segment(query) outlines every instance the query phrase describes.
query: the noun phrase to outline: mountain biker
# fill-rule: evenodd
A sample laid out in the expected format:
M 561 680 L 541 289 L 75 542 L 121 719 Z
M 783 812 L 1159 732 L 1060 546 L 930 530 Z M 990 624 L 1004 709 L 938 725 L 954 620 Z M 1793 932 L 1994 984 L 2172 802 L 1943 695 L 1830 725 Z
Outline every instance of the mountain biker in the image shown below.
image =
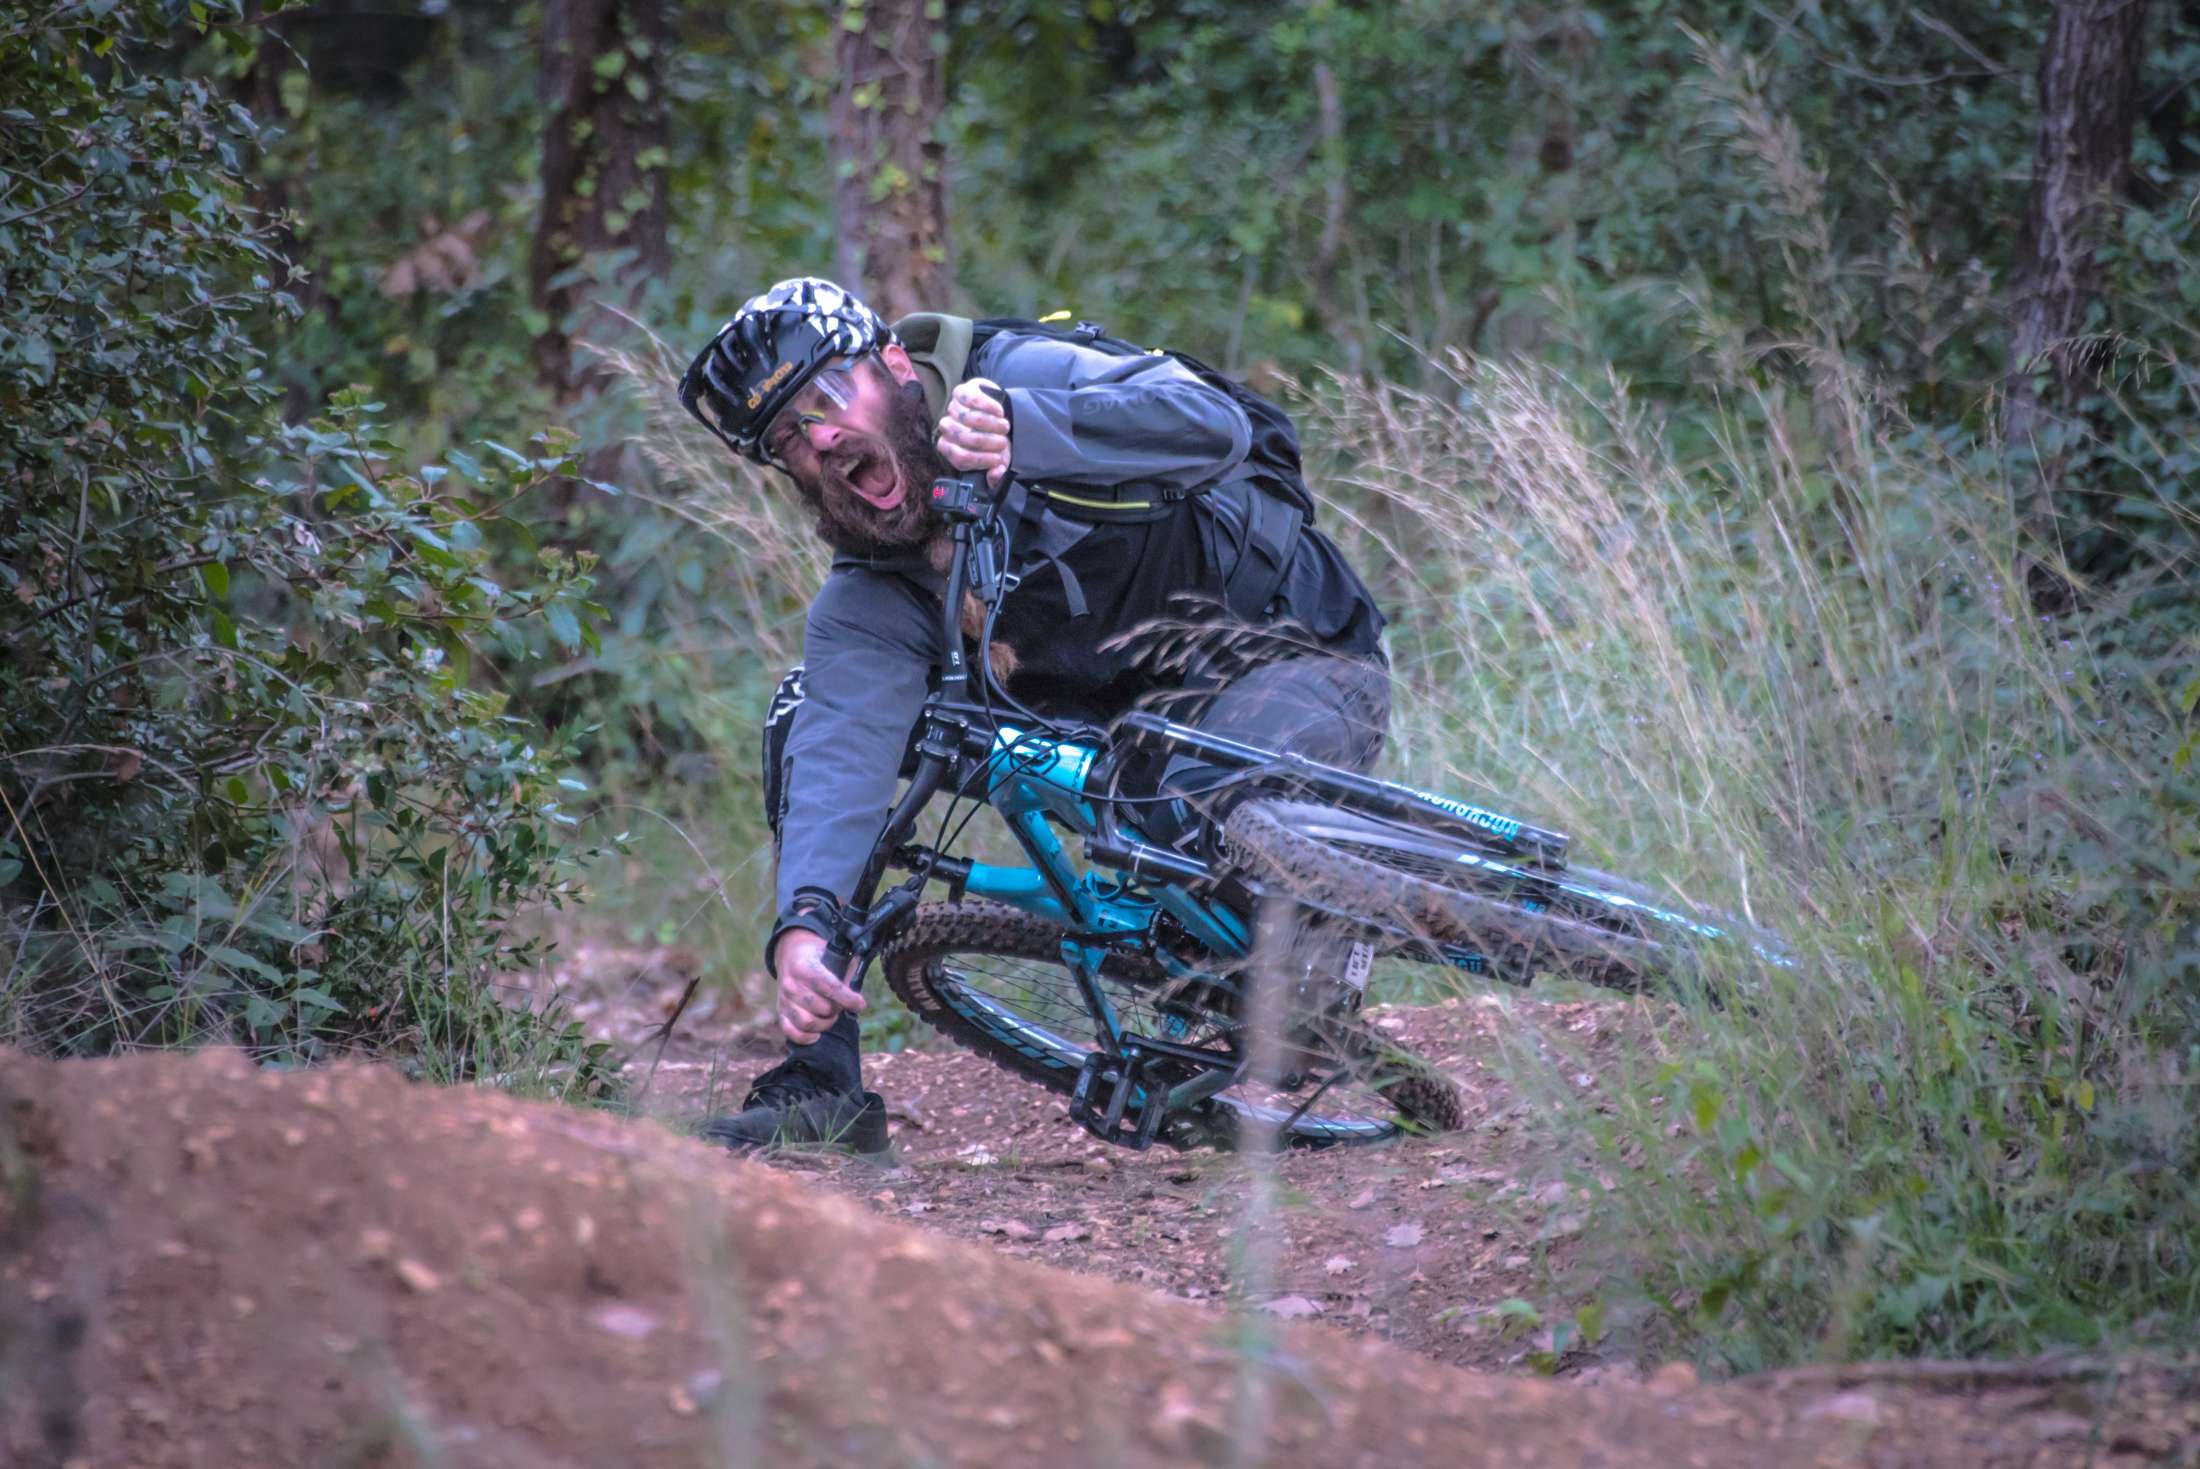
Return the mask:
M 890 325 L 850 292 L 825 279 L 783 280 L 744 304 L 687 369 L 682 402 L 735 453 L 782 472 L 802 498 L 836 559 L 807 612 L 803 664 L 782 686 L 767 733 L 766 795 L 779 839 L 776 920 L 765 947 L 789 1054 L 755 1081 L 740 1112 L 706 1123 L 704 1135 L 736 1148 L 808 1141 L 872 1152 L 886 1147 L 884 1102 L 861 1086 L 857 1018 L 863 995 L 822 961 L 838 906 L 848 900 L 885 818 L 911 733 L 939 667 L 947 541 L 927 495 L 933 479 L 957 472 L 1015 475 L 1002 509 L 1014 522 L 1015 580 L 1001 602 L 990 659 L 1012 697 L 1049 716 L 1104 722 L 1157 695 L 1190 693 L 1200 704 L 1188 722 L 1231 738 L 1365 771 L 1379 754 L 1391 706 L 1380 610 L 1334 545 L 1281 500 L 1250 449 L 1249 417 L 1234 398 L 1166 354 L 1120 355 L 1039 331 L 977 330 L 965 319 L 920 313 Z M 1186 819 L 1166 806 L 1140 817 L 1149 837 L 1168 840 Z M 1203 788 L 1200 769 L 1171 764 L 1161 781 L 1187 797 Z M 1163 639 L 1151 630 L 1191 623 L 1218 636 Z

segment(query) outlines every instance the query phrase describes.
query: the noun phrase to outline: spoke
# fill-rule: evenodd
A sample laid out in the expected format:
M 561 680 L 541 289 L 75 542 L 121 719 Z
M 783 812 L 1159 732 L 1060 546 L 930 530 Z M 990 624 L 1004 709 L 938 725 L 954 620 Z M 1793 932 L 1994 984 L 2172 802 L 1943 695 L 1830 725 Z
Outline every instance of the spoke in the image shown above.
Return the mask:
M 1063 963 L 1033 957 L 962 952 L 939 956 L 934 973 L 970 998 L 1009 1013 L 1081 1051 L 1098 1045 L 1096 1028 L 1077 982 Z M 1293 1094 L 1260 1082 L 1244 1081 L 1226 1093 L 1240 1103 L 1290 1119 L 1283 1125 L 1341 1129 L 1388 1125 L 1396 1110 L 1357 1075 L 1348 1054 L 1334 1040 L 1309 1034 L 1302 1048 L 1316 1065 L 1301 1068 L 1312 1078 Z M 1100 981 L 1127 1032 L 1164 1037 L 1177 1044 L 1201 1046 L 1227 1045 L 1231 1025 L 1224 1019 L 1192 1016 L 1183 1035 L 1168 1035 L 1168 1018 L 1155 1006 L 1155 989 L 1104 976 Z M 1308 1116 L 1318 1101 L 1329 1104 L 1322 1113 Z

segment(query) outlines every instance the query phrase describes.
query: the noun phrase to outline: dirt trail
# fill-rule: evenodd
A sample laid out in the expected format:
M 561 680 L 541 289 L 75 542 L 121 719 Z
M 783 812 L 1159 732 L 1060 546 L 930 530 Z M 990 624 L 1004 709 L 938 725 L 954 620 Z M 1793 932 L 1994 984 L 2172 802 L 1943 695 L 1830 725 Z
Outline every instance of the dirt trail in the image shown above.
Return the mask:
M 1889 1384 L 1588 1385 L 1466 1373 L 1390 1346 L 1304 1324 L 1238 1320 L 1112 1282 L 1050 1269 L 876 1214 L 831 1191 L 642 1124 L 474 1091 L 411 1086 L 388 1071 L 351 1064 L 313 1073 L 254 1072 L 232 1055 L 57 1064 L 0 1055 L 6 1206 L 0 1318 L 7 1325 L 0 1458 L 14 1465 L 585 1465 L 1058 1463 L 1812 1465 L 2060 1464 L 2093 1428 L 2092 1396 L 2031 1386 L 1959 1399 Z M 2127 1383 L 2098 1463 L 2146 1462 L 2176 1449 L 2193 1407 Z
M 1578 1083 L 1611 1061 L 1628 1008 L 1604 1003 L 1518 1004 L 1509 1023 L 1495 1004 L 1469 999 L 1432 1007 L 1377 1010 L 1374 1025 L 1463 1080 L 1467 1120 L 1461 1133 L 1395 1147 L 1289 1154 L 1279 1161 L 1253 1304 L 1412 1348 L 1439 1361 L 1483 1369 L 1516 1369 L 1549 1343 L 1549 1328 L 1526 1332 L 1496 1312 L 1501 1302 L 1537 1294 L 1541 1258 L 1569 1261 L 1588 1196 L 1525 1147 L 1521 1129 L 1531 1103 L 1505 1089 L 1494 1071 L 1500 1023 L 1538 1032 L 1580 1068 Z M 795 1153 L 773 1159 L 774 1167 L 814 1177 L 884 1213 L 985 1243 L 1005 1254 L 1108 1276 L 1210 1306 L 1246 1289 L 1248 1169 L 1211 1150 L 1134 1152 L 1099 1142 L 1070 1121 L 1061 1100 L 966 1052 L 949 1047 L 866 1056 L 866 1084 L 886 1096 L 893 1142 L 892 1166 Z M 628 951 L 578 944 L 558 982 L 587 1026 L 629 1054 L 641 1110 L 678 1130 L 737 1105 L 750 1077 L 783 1054 L 776 1029 L 691 1002 L 669 1039 L 659 1035 L 693 972 L 677 951 Z M 1575 1350 L 1561 1369 L 1638 1376 L 1636 1364 L 1601 1352 Z
M 204 1465 L 1129 1464 L 2057 1465 L 2174 1463 L 2200 1449 L 2200 1407 L 2162 1370 L 2099 1379 L 2010 1368 L 1797 1374 L 1708 1387 L 1669 1367 L 1645 1383 L 1464 1372 L 1450 1361 L 1505 1367 L 1529 1345 L 1478 1327 L 1475 1308 L 1526 1285 L 1529 1249 L 1497 1194 L 1522 1182 L 1511 1100 L 1488 1082 L 1489 1010 L 1469 1004 L 1387 1016 L 1404 1035 L 1482 1082 L 1468 1132 L 1403 1148 L 1284 1160 L 1267 1229 L 1273 1274 L 1233 1306 L 1219 1300 L 1243 1275 L 1239 1159 L 1095 1149 L 1046 1096 L 960 1054 L 898 1054 L 873 1070 L 898 1112 L 893 1165 L 740 1161 L 658 1126 L 470 1090 L 412 1086 L 381 1068 L 259 1073 L 226 1054 L 55 1065 L 0 1052 L 0 1462 L 12 1466 Z M 690 1122 L 763 1062 L 721 1053 L 726 1017 L 674 1034 L 644 1102 Z M 584 1005 L 603 1033 L 634 1040 L 681 981 L 645 966 Z M 1591 1005 L 1537 1017 L 1595 1055 L 1612 1017 Z M 1567 1248 L 1570 1200 L 1553 1197 L 1535 1213 L 1546 1248 Z

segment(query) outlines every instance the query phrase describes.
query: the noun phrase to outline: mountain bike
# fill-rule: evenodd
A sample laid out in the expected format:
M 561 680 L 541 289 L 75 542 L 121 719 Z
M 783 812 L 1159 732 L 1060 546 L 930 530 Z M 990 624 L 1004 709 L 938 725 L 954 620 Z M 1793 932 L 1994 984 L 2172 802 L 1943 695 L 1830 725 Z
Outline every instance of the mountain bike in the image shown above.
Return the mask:
M 1435 1067 L 1388 1041 L 1358 1013 L 1376 957 L 1405 958 L 1517 983 L 1553 973 L 1630 991 L 1720 949 L 1777 965 L 1790 962 L 1775 935 L 1569 862 L 1567 836 L 1460 800 L 1216 736 L 1142 710 L 1103 728 L 1048 720 L 1015 702 L 981 659 L 974 678 L 957 612 L 971 592 L 987 610 L 978 647 L 987 648 L 1010 577 L 1009 529 L 981 482 L 942 478 L 930 490 L 954 546 L 942 609 L 945 668 L 913 734 L 913 765 L 850 899 L 834 916 L 826 964 L 855 978 L 875 960 L 894 992 L 918 1018 L 1016 1074 L 1068 1095 L 1068 1115 L 1099 1138 L 1125 1146 L 1364 1143 L 1460 1125 L 1460 1093 Z M 1228 799 L 1191 803 L 1189 839 L 1148 840 L 1142 822 L 1161 795 L 1126 790 L 1125 767 L 1154 754 L 1182 753 L 1219 772 Z M 952 853 L 973 816 L 989 809 L 1007 829 L 1024 861 L 990 864 Z M 916 840 L 919 816 L 943 790 L 951 796 L 933 842 Z M 923 901 L 930 885 L 945 885 L 945 901 Z M 889 868 L 908 876 L 880 895 Z

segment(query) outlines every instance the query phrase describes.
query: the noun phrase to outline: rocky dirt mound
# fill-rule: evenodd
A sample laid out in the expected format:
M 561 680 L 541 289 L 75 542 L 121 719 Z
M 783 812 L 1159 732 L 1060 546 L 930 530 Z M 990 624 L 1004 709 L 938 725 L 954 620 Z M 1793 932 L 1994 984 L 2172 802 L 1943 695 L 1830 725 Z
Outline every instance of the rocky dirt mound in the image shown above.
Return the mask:
M 469 1090 L 432 1090 L 364 1066 L 275 1074 L 222 1055 L 54 1064 L 0 1053 L 0 1461 L 13 1465 L 571 1465 L 1184 1463 L 1954 1464 L 2063 1462 L 2090 1441 L 2108 1463 L 2175 1452 L 2185 1406 L 2127 1382 L 2112 1418 L 2036 1382 L 1960 1398 L 1830 1377 L 1768 1386 L 1593 1386 L 1473 1375 L 1318 1326 L 1215 1314 L 1117 1283 L 1057 1271 L 876 1214 L 814 1185 L 640 1124 Z

